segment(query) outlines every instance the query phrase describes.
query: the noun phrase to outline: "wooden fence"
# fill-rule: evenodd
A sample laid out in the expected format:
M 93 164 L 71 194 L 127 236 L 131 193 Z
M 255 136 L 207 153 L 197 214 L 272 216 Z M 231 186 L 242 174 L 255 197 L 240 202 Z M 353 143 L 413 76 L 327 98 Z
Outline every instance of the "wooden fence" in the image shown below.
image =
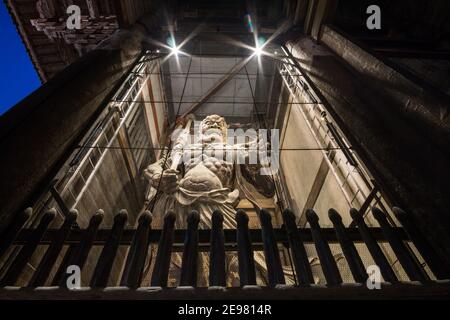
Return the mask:
M 152 217 L 149 211 L 140 215 L 136 229 L 126 228 L 127 214 L 124 209 L 116 215 L 111 229 L 100 229 L 104 215 L 101 210 L 92 216 L 86 230 L 73 227 L 78 214 L 72 210 L 58 230 L 49 228 L 57 212 L 53 209 L 45 212 L 36 228 L 23 228 L 33 211 L 29 208 L 17 216 L 0 234 L 0 261 L 6 262 L 5 256 L 14 247 L 18 250 L 0 278 L 0 298 L 20 297 L 21 291 L 24 297 L 31 298 L 48 295 L 48 291 L 42 291 L 42 287 L 50 281 L 54 290 L 64 290 L 63 298 L 70 298 L 82 294 L 64 289 L 67 278 L 66 267 L 75 264 L 83 270 L 92 246 L 100 246 L 101 250 L 89 283 L 89 290 L 98 294 L 90 296 L 96 298 L 107 296 L 111 288 L 106 289 L 117 254 L 120 245 L 129 247 L 121 274 L 117 280 L 121 287 L 130 290 L 149 287 L 159 288 L 165 298 L 169 291 L 175 292 L 173 297 L 215 297 L 202 293 L 206 288 L 197 288 L 198 252 L 209 252 L 209 287 L 225 287 L 227 275 L 225 265 L 226 251 L 236 252 L 238 259 L 240 288 L 229 288 L 237 298 L 245 288 L 257 285 L 254 251 L 263 251 L 267 268 L 268 290 L 285 286 L 285 276 L 280 258 L 280 247 L 287 248 L 290 252 L 296 283 L 289 292 L 288 297 L 297 297 L 294 290 L 299 290 L 298 297 L 308 297 L 308 289 L 315 286 L 311 267 L 304 244 L 314 244 L 326 282 L 325 290 L 344 290 L 343 297 L 353 290 L 345 286 L 330 247 L 331 243 L 339 243 L 355 282 L 361 284 L 358 290 L 366 290 L 367 273 L 363 261 L 356 248 L 354 243 L 364 243 L 375 263 L 379 268 L 384 281 L 383 285 L 404 286 L 380 247 L 380 243 L 388 243 L 409 279 L 414 285 L 411 290 L 426 290 L 428 296 L 439 296 L 450 293 L 448 282 L 439 280 L 450 279 L 450 270 L 433 249 L 404 211 L 397 208 L 392 209 L 403 227 L 395 227 L 390 224 L 381 210 L 373 208 L 372 213 L 380 227 L 368 227 L 362 215 L 352 208 L 350 214 L 356 227 L 344 227 L 339 212 L 329 209 L 329 216 L 334 228 L 321 228 L 317 214 L 311 209 L 305 214 L 310 228 L 297 228 L 294 213 L 286 209 L 282 214 L 284 223 L 281 228 L 273 228 L 270 212 L 263 210 L 259 213 L 261 229 L 249 229 L 247 213 L 239 209 L 236 214 L 237 229 L 223 229 L 223 217 L 219 211 L 213 212 L 211 229 L 199 229 L 199 212 L 192 211 L 187 218 L 187 230 L 174 229 L 176 215 L 170 212 L 166 214 L 162 231 L 151 229 Z M 183 291 L 167 288 L 172 252 L 183 252 L 179 287 L 193 287 L 192 291 Z M 36 249 L 41 245 L 47 246 L 27 285 L 21 290 L 11 290 L 17 283 Z M 147 284 L 143 282 L 143 271 L 148 263 L 149 244 L 158 244 L 152 273 Z M 406 242 L 412 242 L 432 272 L 431 276 L 424 269 L 408 246 Z M 119 295 L 120 299 L 132 298 L 135 293 L 129 293 Z M 385 295 L 391 289 L 369 294 Z M 53 277 L 49 279 L 55 266 L 57 270 Z M 65 245 L 69 247 L 63 254 L 62 250 Z M 310 291 L 315 298 L 318 292 Z

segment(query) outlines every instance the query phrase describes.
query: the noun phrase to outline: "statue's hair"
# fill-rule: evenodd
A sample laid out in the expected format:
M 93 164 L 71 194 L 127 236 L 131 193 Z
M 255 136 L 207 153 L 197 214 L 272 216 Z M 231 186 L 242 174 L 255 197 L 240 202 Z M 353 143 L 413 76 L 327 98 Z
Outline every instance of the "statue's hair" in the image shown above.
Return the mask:
M 214 121 L 218 120 L 224 124 L 226 126 L 227 124 L 225 120 L 225 118 L 215 114 L 211 114 L 213 115 L 209 115 L 204 118 L 201 122 L 201 124 L 207 120 L 216 120 Z

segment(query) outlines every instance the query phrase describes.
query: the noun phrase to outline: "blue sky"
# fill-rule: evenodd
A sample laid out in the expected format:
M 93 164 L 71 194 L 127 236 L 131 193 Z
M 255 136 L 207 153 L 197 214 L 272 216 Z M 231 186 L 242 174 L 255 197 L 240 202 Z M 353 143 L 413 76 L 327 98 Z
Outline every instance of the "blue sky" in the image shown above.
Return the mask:
M 0 1 L 0 42 L 2 46 L 0 50 L 0 115 L 2 114 L 40 86 L 40 80 L 36 72 L 13 22 L 3 1 Z

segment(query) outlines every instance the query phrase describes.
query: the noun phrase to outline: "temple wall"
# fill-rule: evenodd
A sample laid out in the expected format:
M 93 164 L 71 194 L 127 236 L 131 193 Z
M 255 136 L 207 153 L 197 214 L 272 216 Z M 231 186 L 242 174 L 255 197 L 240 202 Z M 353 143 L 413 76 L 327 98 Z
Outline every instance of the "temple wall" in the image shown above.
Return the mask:
M 412 84 L 398 76 L 395 71 L 358 47 L 353 45 L 345 38 L 325 29 L 323 38 L 326 45 L 301 37 L 289 43 L 288 47 L 317 89 L 326 100 L 333 116 L 339 121 L 339 125 L 365 163 L 392 205 L 400 206 L 412 214 L 419 227 L 440 252 L 443 257 L 449 257 L 450 204 L 448 199 L 450 172 L 448 165 L 448 158 L 442 150 L 442 146 L 449 139 L 445 135 L 445 119 L 440 126 L 429 124 L 438 122 L 439 106 L 434 104 L 435 98 L 426 97 L 416 84 Z M 406 92 L 414 98 L 415 107 L 403 100 Z
M 290 196 L 292 200 L 292 205 L 300 225 L 304 225 L 306 222 L 303 214 L 306 207 L 315 209 L 319 217 L 321 226 L 333 226 L 328 217 L 328 209 L 333 208 L 342 214 L 344 224 L 348 225 L 351 221 L 349 214 L 350 207 L 336 179 L 324 159 L 324 155 L 320 149 L 324 147 L 318 144 L 313 136 L 303 115 L 301 109 L 309 105 L 303 105 L 300 103 L 312 103 L 305 94 L 299 94 L 298 98 L 294 100 L 290 95 L 289 102 L 284 118 L 284 126 L 280 136 L 282 138 L 280 145 L 283 150 L 281 151 L 280 160 L 284 176 Z M 355 207 L 358 207 L 358 203 L 355 203 Z

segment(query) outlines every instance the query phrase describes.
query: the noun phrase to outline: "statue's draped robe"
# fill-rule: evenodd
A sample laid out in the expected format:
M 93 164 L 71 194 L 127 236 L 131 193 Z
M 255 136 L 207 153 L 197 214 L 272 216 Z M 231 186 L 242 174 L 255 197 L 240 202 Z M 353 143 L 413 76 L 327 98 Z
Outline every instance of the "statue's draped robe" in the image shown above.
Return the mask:
M 248 187 L 244 181 L 239 165 L 233 165 L 233 181 L 232 188 L 227 188 L 215 189 L 207 192 L 190 190 L 180 187 L 176 193 L 172 194 L 167 194 L 160 191 L 156 196 L 153 189 L 154 205 L 152 211 L 153 218 L 152 225 L 152 229 L 162 229 L 164 216 L 168 211 L 172 211 L 176 214 L 175 229 L 187 229 L 187 224 L 186 219 L 189 213 L 194 210 L 198 212 L 200 216 L 199 229 L 210 229 L 212 225 L 212 214 L 215 210 L 219 210 L 223 215 L 224 220 L 223 225 L 224 229 L 236 229 L 236 223 L 235 219 L 236 211 L 235 207 L 238 203 L 240 198 L 244 197 L 248 198 Z M 226 264 L 227 286 L 239 286 L 238 261 L 237 254 L 230 252 L 226 252 Z M 208 286 L 209 264 L 209 258 L 207 253 L 200 253 L 198 266 L 197 281 L 198 286 Z M 168 286 L 177 286 L 180 278 L 182 253 L 174 253 L 172 257 L 172 261 L 169 273 Z M 266 279 L 265 264 L 263 254 L 255 252 L 255 260 L 257 269 L 258 281 L 261 284 L 266 284 Z M 163 161 L 161 161 L 149 166 L 159 166 L 160 169 Z M 152 248 L 152 256 L 156 256 L 156 248 Z M 166 164 L 166 168 L 170 167 L 170 157 Z M 252 203 L 255 200 L 249 199 Z

